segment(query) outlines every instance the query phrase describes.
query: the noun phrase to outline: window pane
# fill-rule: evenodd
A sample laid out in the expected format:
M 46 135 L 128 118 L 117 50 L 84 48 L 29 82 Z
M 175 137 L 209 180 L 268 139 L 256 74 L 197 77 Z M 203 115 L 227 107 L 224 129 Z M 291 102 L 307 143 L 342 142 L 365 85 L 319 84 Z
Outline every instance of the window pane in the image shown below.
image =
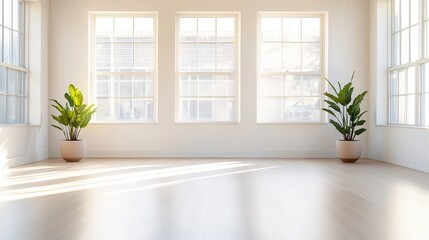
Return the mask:
M 13 0 L 12 10 L 12 29 L 18 31 L 19 31 L 20 19 L 19 2 L 17 0 Z
M 292 42 L 301 42 L 301 19 L 299 18 L 284 18 L 283 21 L 283 41 Z
M 16 94 L 17 92 L 17 88 L 18 88 L 17 84 L 18 76 L 17 72 L 14 70 L 9 70 L 8 73 L 7 80 L 8 78 L 7 85 L 7 93 L 12 94 Z
M 110 108 L 111 110 L 110 104 L 110 100 L 107 98 L 97 98 L 96 101 L 97 112 L 96 117 L 97 120 L 110 120 Z
M 283 108 L 284 120 L 297 121 L 301 121 L 302 119 L 302 105 L 301 98 L 299 97 L 285 97 L 283 102 L 284 106 Z
M 196 42 L 197 38 L 197 19 L 195 18 L 180 18 L 179 21 L 180 31 L 179 33 L 181 42 Z
M 230 42 L 235 40 L 235 19 L 233 18 L 217 18 L 217 41 L 220 42 Z
M 10 64 L 12 64 L 12 58 L 13 60 L 12 51 L 12 31 L 8 30 L 10 29 L 3 28 L 3 50 L 3 54 L 4 62 Z
M 147 43 L 145 44 L 134 44 L 134 71 L 149 72 L 150 72 L 154 71 L 154 59 L 155 61 L 154 52 L 154 45 L 151 43 Z
M 425 57 L 428 58 L 429 56 L 429 22 L 427 19 L 425 22 L 424 28 L 425 26 L 425 30 L 424 34 L 425 38 L 424 42 L 425 50 Z
M 7 82 L 6 68 L 4 67 L 0 67 L 0 94 L 2 93 L 6 93 L 6 80 Z
M 131 72 L 133 69 L 133 44 L 114 44 L 113 47 L 113 70 L 117 72 Z
M 113 18 L 106 18 L 100 17 L 95 19 L 95 29 L 96 41 L 97 43 L 106 42 L 110 42 L 112 41 L 113 33 Z
M 217 62 L 217 71 L 224 72 L 230 72 L 234 71 L 235 67 L 234 66 L 235 61 L 234 60 L 235 53 L 234 44 L 218 44 L 217 47 L 217 54 L 216 58 Z
M 397 33 L 392 36 L 392 66 L 396 66 L 399 65 L 400 61 L 400 33 Z
M 132 108 L 131 99 L 117 99 L 115 100 L 116 110 L 116 119 L 119 120 L 132 120 Z
M 183 96 L 197 96 L 198 94 L 198 81 L 196 76 L 181 76 L 180 79 L 180 95 Z
M 147 97 L 153 97 L 153 83 L 149 81 L 146 81 L 142 82 L 133 82 L 133 88 L 132 93 L 133 91 L 133 96 L 140 97 L 142 96 Z
M 152 120 L 152 114 L 151 116 L 153 105 L 152 100 L 142 99 L 134 99 L 133 102 L 133 116 L 134 120 L 143 120 L 145 121 Z
M 410 11 L 409 6 L 409 1 L 411 0 L 401 0 L 401 29 L 407 28 L 409 25 L 409 20 L 410 16 L 409 11 Z
M 284 63 L 283 69 L 287 71 L 291 71 L 296 72 L 301 70 L 301 48 L 302 44 L 300 43 L 287 43 L 283 44 L 283 65 Z
M 411 0 L 410 3 L 410 7 L 411 15 L 410 13 L 411 19 L 410 25 L 413 25 L 418 23 L 419 11 L 419 0 Z
M 183 72 L 197 72 L 197 45 L 195 44 L 180 44 L 180 56 L 179 54 L 180 60 L 180 71 Z
M 429 94 L 423 94 L 423 99 L 422 101 L 424 105 L 423 108 L 423 120 L 422 124 L 426 125 L 424 126 L 429 126 Z
M 1 0 L 0 3 L 0 25 L 3 25 L 3 4 Z
M 106 97 L 110 96 L 110 82 L 98 82 L 96 85 L 96 95 L 98 96 L 102 96 Z
M 96 69 L 94 69 L 98 72 L 106 72 L 111 71 L 111 65 L 112 45 L 108 44 L 97 44 L 96 47 L 96 60 L 95 58 L 96 64 Z
M 397 96 L 392 96 L 394 97 L 390 97 L 390 123 L 394 124 L 398 124 L 399 122 L 398 116 L 399 102 L 399 97 Z
M 134 21 L 134 41 L 137 42 L 153 42 L 154 40 L 154 23 L 153 18 L 135 18 Z
M 214 42 L 216 37 L 216 30 L 215 32 L 216 26 L 216 22 L 215 18 L 199 18 L 198 21 L 198 41 L 201 42 Z
M 415 74 L 415 67 L 411 67 L 409 68 L 408 68 L 407 85 L 407 93 L 410 94 L 414 94 L 416 89 L 415 85 L 416 81 Z
M 305 96 L 320 96 L 320 76 L 303 76 L 302 79 L 302 95 Z
M 408 95 L 407 98 L 407 114 L 406 112 L 407 120 L 407 124 L 415 124 L 415 95 Z
M 199 100 L 199 120 L 208 121 L 214 120 L 213 119 L 213 100 Z
M 215 71 L 216 63 L 216 45 L 214 44 L 203 44 L 198 46 L 198 71 L 201 72 L 213 72 Z
M 305 72 L 307 71 L 316 72 L 320 71 L 320 44 L 318 43 L 303 43 L 302 46 L 302 71 Z
M 411 57 L 410 61 L 412 62 L 418 60 L 418 53 L 419 49 L 418 48 L 419 42 L 419 38 L 418 25 L 417 25 L 413 27 L 412 26 L 410 33 L 411 33 L 411 37 L 410 42 L 411 40 L 410 49 L 410 53 Z
M 394 0 L 394 6 L 393 4 L 394 9 L 393 20 L 393 31 L 395 32 L 400 30 L 400 0 Z
M 281 57 L 282 59 L 281 52 L 281 43 L 263 43 L 262 46 L 261 50 L 261 54 L 262 60 L 261 58 L 262 66 L 262 71 L 280 71 L 281 67 Z
M 217 76 L 215 77 L 216 85 L 216 96 L 228 96 L 232 97 L 235 96 L 235 83 L 234 79 L 228 76 Z
M 12 28 L 12 0 L 3 0 L 3 14 L 4 20 L 3 18 L 4 26 L 7 27 Z
M 320 40 L 320 19 L 318 18 L 303 18 L 302 21 L 302 41 L 305 42 L 319 42 Z
M 21 58 L 20 51 L 20 36 L 18 32 L 13 32 L 12 35 L 12 64 L 16 66 L 20 66 L 21 65 L 20 62 Z
M 133 42 L 133 18 L 115 18 L 114 21 L 114 32 L 115 30 L 114 37 L 114 41 L 119 42 Z
M 302 101 L 302 120 L 305 121 L 316 121 L 320 120 L 320 108 L 321 110 L 320 102 L 320 98 L 318 97 L 304 97 Z
M 409 44 L 409 29 L 408 29 L 401 31 L 401 64 L 404 64 L 409 62 L 409 55 L 410 57 L 409 51 L 410 53 Z
M 406 107 L 407 106 L 406 104 L 407 96 L 399 96 L 398 99 L 399 99 L 398 104 L 398 124 L 406 124 L 406 112 L 407 114 Z
M 427 63 L 422 66 L 423 73 L 422 74 L 423 83 L 421 84 L 423 84 L 423 88 L 422 88 L 424 92 L 428 92 L 429 94 L 429 64 Z
M 263 18 L 261 19 L 262 37 L 262 41 L 281 41 L 282 37 L 281 33 L 282 19 L 280 18 Z
M 399 94 L 406 94 L 407 92 L 407 69 L 403 69 L 399 71 L 399 82 L 398 80 L 399 88 Z
M 199 79 L 199 92 L 198 90 L 199 96 L 214 96 L 215 94 L 215 86 L 211 76 L 208 77 L 204 76 L 200 76 Z
M 391 71 L 390 78 L 390 94 L 393 95 L 397 95 L 399 93 L 398 88 L 399 90 L 398 85 L 398 73 L 397 71 L 393 71 L 392 73 Z
M 301 76 L 294 76 L 288 75 L 284 81 L 284 96 L 301 96 L 301 87 L 302 85 Z
M 7 114 L 6 107 L 7 109 L 6 99 L 6 95 L 0 95 L 0 109 L 2 109 L 2 111 L 0 111 L 0 124 L 7 124 Z

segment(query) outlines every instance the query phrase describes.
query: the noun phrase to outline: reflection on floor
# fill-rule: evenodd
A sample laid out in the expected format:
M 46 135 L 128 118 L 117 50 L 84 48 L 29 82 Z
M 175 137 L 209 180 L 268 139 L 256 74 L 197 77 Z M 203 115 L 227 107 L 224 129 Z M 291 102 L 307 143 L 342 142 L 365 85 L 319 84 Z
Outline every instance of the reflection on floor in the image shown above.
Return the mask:
M 261 239 L 265 240 L 280 239 L 429 239 L 429 174 L 370 160 L 361 160 L 354 164 L 343 164 L 336 160 L 305 159 L 152 159 L 86 159 L 78 163 L 69 163 L 53 159 L 6 170 L 0 172 L 0 239 L 175 239 L 217 239 Z

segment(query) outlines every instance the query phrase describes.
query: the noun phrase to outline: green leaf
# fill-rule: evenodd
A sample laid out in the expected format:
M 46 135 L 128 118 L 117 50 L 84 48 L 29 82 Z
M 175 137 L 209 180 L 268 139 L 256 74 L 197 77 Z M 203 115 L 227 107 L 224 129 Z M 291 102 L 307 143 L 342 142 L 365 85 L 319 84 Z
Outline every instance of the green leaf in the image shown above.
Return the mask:
M 338 92 L 334 86 L 328 79 L 328 78 L 325 77 L 325 79 L 329 84 L 334 91 L 337 96 L 338 94 Z M 341 90 L 341 85 L 340 88 Z
M 329 122 L 342 134 L 346 134 L 346 131 L 345 130 L 339 123 L 332 119 L 331 118 Z
M 324 100 L 329 106 L 329 107 L 333 109 L 339 113 L 341 113 L 341 109 L 340 108 L 337 104 L 333 102 L 328 100 Z
M 366 120 L 360 120 L 356 122 L 356 126 L 360 126 L 365 124 Z
M 60 126 L 54 125 L 52 124 L 51 126 L 60 130 L 61 131 L 62 131 L 64 130 L 59 127 Z
M 339 101 L 339 98 L 327 92 L 325 92 L 324 95 L 326 96 L 336 103 L 339 103 L 340 99 Z
M 357 135 L 359 135 L 366 131 L 366 129 L 364 128 L 362 128 L 355 131 L 356 136 Z
M 325 108 L 320 109 L 322 110 L 329 113 L 330 114 L 334 116 L 336 116 L 334 112 L 332 110 Z

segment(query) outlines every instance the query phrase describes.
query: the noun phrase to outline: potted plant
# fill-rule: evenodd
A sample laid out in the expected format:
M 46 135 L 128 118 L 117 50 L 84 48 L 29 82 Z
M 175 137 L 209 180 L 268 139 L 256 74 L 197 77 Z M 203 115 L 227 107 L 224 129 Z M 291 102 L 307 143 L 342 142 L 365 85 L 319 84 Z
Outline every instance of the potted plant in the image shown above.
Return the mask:
M 93 105 L 88 106 L 83 103 L 83 95 L 81 91 L 72 84 L 69 84 L 68 91 L 64 95 L 67 101 L 64 108 L 56 99 L 50 99 L 54 104 L 51 105 L 59 111 L 59 115 L 51 115 L 52 117 L 59 125 L 52 124 L 51 126 L 60 130 L 64 133 L 65 140 L 61 141 L 60 146 L 60 152 L 63 159 L 69 162 L 79 162 L 84 156 L 86 145 L 85 140 L 79 139 L 80 131 L 88 125 L 91 119 L 92 115 L 96 110 Z
M 328 108 L 322 108 L 322 110 L 330 114 L 332 117 L 329 121 L 338 131 L 344 138 L 336 141 L 336 151 L 337 155 L 343 162 L 348 163 L 354 162 L 360 158 L 362 149 L 362 143 L 354 138 L 367 130 L 362 127 L 366 121 L 361 118 L 367 111 L 362 112 L 360 106 L 367 92 L 368 91 L 358 94 L 354 99 L 352 95 L 353 95 L 354 88 L 352 84 L 355 72 L 353 72 L 350 82 L 343 86 L 338 82 L 338 89 L 326 78 L 327 81 L 332 88 L 335 94 L 331 94 L 327 92 L 323 94 L 328 98 L 324 101 L 328 104 Z

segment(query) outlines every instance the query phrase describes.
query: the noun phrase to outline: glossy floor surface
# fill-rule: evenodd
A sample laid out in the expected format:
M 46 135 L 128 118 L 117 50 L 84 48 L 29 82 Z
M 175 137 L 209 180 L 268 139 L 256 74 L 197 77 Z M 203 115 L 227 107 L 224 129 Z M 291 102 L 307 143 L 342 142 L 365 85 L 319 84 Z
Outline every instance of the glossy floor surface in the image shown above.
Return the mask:
M 429 174 L 370 160 L 360 160 L 354 164 L 342 164 L 338 160 L 200 159 L 86 159 L 78 163 L 66 163 L 61 160 L 49 160 L 1 171 L 0 177 L 0 239 L 16 240 L 25 239 L 120 239 L 201 240 L 205 239 L 222 240 L 226 239 L 261 240 L 290 239 L 390 239 L 429 239 Z

